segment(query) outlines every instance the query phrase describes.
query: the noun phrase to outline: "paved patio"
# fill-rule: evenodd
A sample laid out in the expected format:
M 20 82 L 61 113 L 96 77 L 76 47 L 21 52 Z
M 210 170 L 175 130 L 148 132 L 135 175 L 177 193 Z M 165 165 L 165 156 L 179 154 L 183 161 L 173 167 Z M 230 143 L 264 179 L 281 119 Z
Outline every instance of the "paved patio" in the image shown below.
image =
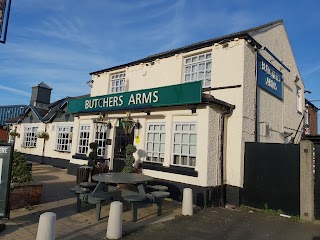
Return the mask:
M 11 211 L 11 219 L 1 221 L 7 223 L 7 227 L 0 235 L 0 239 L 7 239 L 13 240 L 18 239 L 31 240 L 36 238 L 39 216 L 45 212 L 53 212 L 57 214 L 56 233 L 56 239 L 75 239 L 79 240 L 84 239 L 105 239 L 107 227 L 109 209 L 109 205 L 103 205 L 101 212 L 101 221 L 95 221 L 95 205 L 87 204 L 82 207 L 81 213 L 76 213 L 76 198 L 74 193 L 69 190 L 76 185 L 76 178 L 67 174 L 66 170 L 57 168 L 50 166 L 37 164 L 33 164 L 33 177 L 34 181 L 38 181 L 44 183 L 41 204 L 28 208 L 23 208 Z M 138 222 L 131 222 L 131 212 L 129 204 L 124 204 L 123 221 L 123 231 L 125 235 L 150 224 L 167 220 L 172 219 L 176 216 L 181 214 L 181 203 L 168 200 L 164 200 L 163 211 L 162 216 L 157 216 L 157 205 L 152 205 L 138 210 Z

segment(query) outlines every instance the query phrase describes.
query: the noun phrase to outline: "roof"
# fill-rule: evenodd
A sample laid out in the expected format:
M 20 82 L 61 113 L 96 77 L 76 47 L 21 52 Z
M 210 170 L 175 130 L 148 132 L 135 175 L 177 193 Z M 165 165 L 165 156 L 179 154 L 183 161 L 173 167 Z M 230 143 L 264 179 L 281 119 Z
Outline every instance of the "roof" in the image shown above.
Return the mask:
M 6 125 L 5 124 L 6 120 L 7 120 L 14 117 L 19 116 L 24 110 L 26 106 L 27 105 L 10 105 L 6 106 L 0 106 L 0 126 Z
M 278 24 L 282 24 L 284 20 L 278 20 L 263 25 L 227 35 L 203 41 L 189 45 L 179 48 L 163 52 L 146 57 L 135 61 L 120 65 L 89 73 L 90 75 L 97 74 L 104 72 L 118 69 L 139 64 L 141 63 L 148 62 L 158 59 L 169 57 L 179 53 L 187 52 L 195 50 L 202 48 L 211 46 L 216 43 L 221 43 L 229 41 L 235 38 L 239 38 L 243 39 L 250 40 L 250 44 L 259 48 L 263 47 L 255 40 L 254 40 L 250 34 L 263 29 L 274 26 Z
M 41 83 L 35 86 L 32 87 L 38 87 L 45 88 L 51 90 L 53 89 L 46 84 L 47 83 L 42 82 Z
M 37 117 L 40 122 L 49 122 L 53 120 L 57 115 L 59 113 L 63 113 L 62 109 L 64 108 L 68 101 L 68 100 L 73 99 L 88 97 L 90 96 L 88 93 L 87 95 L 83 95 L 74 97 L 66 97 L 58 100 L 50 104 L 48 109 L 43 109 L 35 107 L 31 105 L 30 105 L 26 107 L 24 112 L 22 114 L 22 111 L 18 117 L 11 118 L 6 120 L 6 123 L 17 123 L 22 120 L 23 116 L 31 111 L 35 112 L 34 113 Z
M 305 104 L 312 108 L 313 110 L 317 111 L 320 109 L 317 107 L 309 101 L 310 100 L 305 99 Z

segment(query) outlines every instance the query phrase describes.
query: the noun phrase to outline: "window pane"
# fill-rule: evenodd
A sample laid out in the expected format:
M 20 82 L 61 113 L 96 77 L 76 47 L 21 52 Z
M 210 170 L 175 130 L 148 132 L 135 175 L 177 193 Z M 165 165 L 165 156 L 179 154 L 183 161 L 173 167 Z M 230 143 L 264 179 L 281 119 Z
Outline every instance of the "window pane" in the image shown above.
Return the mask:
M 173 163 L 175 164 L 179 164 L 180 156 L 178 155 L 174 155 Z
M 147 136 L 147 141 L 152 141 L 153 139 L 153 134 L 152 133 L 148 133 Z
M 154 136 L 154 141 L 156 142 L 160 142 L 160 134 L 159 133 L 155 133 Z
M 181 134 L 177 133 L 175 134 L 174 135 L 174 142 L 177 143 L 181 143 Z
M 181 148 L 182 148 L 181 151 L 182 149 L 181 153 L 187 155 L 189 155 L 189 150 L 188 145 L 182 145 Z
M 181 153 L 180 150 L 180 145 L 176 144 L 174 144 L 174 153 L 180 154 Z
M 193 156 L 196 156 L 196 146 L 192 145 L 189 147 L 189 154 Z
M 190 134 L 190 139 L 189 143 L 192 144 L 196 144 L 196 139 L 197 141 L 196 137 L 197 138 L 196 134 Z
M 182 134 L 182 143 L 189 143 L 189 139 L 188 134 Z
M 187 158 L 187 156 L 181 156 L 181 165 L 188 165 Z

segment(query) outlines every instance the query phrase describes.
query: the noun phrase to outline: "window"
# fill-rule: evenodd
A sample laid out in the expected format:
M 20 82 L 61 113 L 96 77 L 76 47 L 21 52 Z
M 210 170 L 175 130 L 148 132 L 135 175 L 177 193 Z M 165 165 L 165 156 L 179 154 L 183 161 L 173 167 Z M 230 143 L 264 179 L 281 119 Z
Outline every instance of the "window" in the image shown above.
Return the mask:
M 185 58 L 184 71 L 184 82 L 189 82 L 198 81 L 202 80 L 202 83 L 203 87 L 210 87 L 211 85 L 211 61 L 212 57 L 211 56 L 211 52 L 209 53 L 205 53 Z
M 81 125 L 80 128 L 79 138 L 78 151 L 77 153 L 82 154 L 87 154 L 89 146 L 89 140 L 90 126 L 88 125 Z
M 146 161 L 153 162 L 161 163 L 164 161 L 165 143 L 165 123 L 149 123 L 147 127 L 146 146 L 146 153 L 147 151 Z
M 124 92 L 125 90 L 125 72 L 121 72 L 121 73 L 114 74 L 110 76 L 111 82 L 110 81 L 111 87 L 111 93 L 113 93 Z
M 37 139 L 37 135 L 38 127 L 25 127 L 24 130 L 24 136 L 22 146 L 27 147 L 36 147 Z
M 99 157 L 104 157 L 105 153 L 105 147 L 106 143 L 108 126 L 107 124 L 98 123 L 96 124 L 95 133 L 95 141 L 98 145 L 97 153 Z
M 71 150 L 72 139 L 72 135 L 73 127 L 71 126 L 58 126 L 57 129 L 57 133 L 56 146 L 55 150 L 60 151 L 70 152 Z
M 174 123 L 173 130 L 173 164 L 176 165 L 182 166 L 193 167 L 196 165 L 196 157 L 197 139 L 197 135 L 196 124 L 194 123 Z
M 301 87 L 300 89 L 297 85 L 296 88 L 296 95 L 297 99 L 295 100 L 297 100 L 296 105 L 297 103 L 297 111 L 300 113 L 302 113 L 301 104 L 301 96 L 302 98 L 301 93 Z

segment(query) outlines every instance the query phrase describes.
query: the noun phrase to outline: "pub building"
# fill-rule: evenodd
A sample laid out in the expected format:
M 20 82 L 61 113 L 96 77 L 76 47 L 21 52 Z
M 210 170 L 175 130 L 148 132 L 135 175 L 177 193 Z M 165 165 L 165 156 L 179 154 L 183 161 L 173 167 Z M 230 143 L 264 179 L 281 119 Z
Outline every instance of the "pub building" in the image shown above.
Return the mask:
M 142 163 L 142 173 L 154 177 L 154 181 L 168 186 L 173 199 L 181 199 L 182 189 L 190 186 L 193 190 L 194 204 L 205 205 L 227 203 L 237 205 L 241 204 L 241 195 L 243 186 L 245 142 L 298 143 L 301 137 L 304 100 L 304 85 L 298 70 L 283 21 L 279 20 L 255 28 L 200 42 L 154 55 L 129 63 L 92 72 L 90 81 L 91 91 L 90 96 L 70 99 L 62 108 L 61 120 L 66 113 L 73 117 L 71 121 L 62 123 L 51 121 L 46 122 L 50 137 L 45 147 L 44 158 L 54 162 L 65 161 L 70 174 L 74 174 L 79 166 L 87 163 L 90 142 L 98 142 L 98 157 L 110 160 L 109 169 L 113 171 L 121 171 L 124 165 L 125 145 L 134 144 L 137 148 L 135 160 Z M 56 147 L 63 139 L 71 136 L 73 141 L 68 141 L 68 149 L 63 158 L 61 152 Z M 63 130 L 69 134 L 63 135 L 56 133 L 63 124 L 70 127 Z M 26 147 L 22 148 L 16 143 L 15 147 L 26 153 Z M 35 150 L 28 149 L 29 156 Z

